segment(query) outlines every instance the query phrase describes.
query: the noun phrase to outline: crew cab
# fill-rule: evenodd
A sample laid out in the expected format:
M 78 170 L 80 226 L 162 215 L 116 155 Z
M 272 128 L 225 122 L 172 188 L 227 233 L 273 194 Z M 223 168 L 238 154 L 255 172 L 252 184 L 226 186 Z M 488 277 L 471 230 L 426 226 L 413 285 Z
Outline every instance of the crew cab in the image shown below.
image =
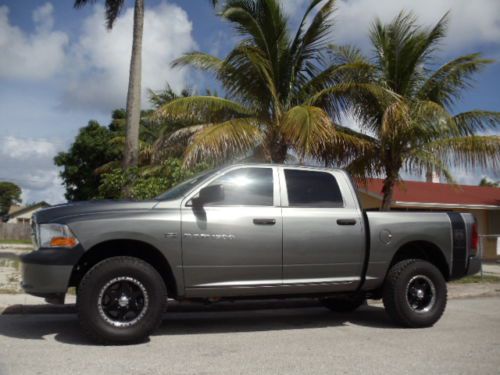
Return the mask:
M 129 343 L 144 340 L 160 324 L 168 299 L 196 301 L 208 301 L 244 298 L 294 297 L 298 296 L 316 298 L 334 312 L 353 311 L 369 299 L 383 299 L 386 310 L 396 324 L 407 327 L 428 327 L 438 321 L 445 309 L 447 297 L 447 281 L 479 272 L 477 229 L 473 215 L 454 212 L 363 212 L 351 177 L 343 170 L 285 165 L 249 164 L 229 166 L 201 174 L 175 187 L 151 201 L 97 201 L 70 203 L 41 210 L 33 215 L 33 234 L 36 250 L 23 256 L 23 288 L 28 293 L 46 298 L 49 302 L 62 303 L 69 287 L 76 287 L 79 319 L 84 330 L 95 340 L 104 343 Z

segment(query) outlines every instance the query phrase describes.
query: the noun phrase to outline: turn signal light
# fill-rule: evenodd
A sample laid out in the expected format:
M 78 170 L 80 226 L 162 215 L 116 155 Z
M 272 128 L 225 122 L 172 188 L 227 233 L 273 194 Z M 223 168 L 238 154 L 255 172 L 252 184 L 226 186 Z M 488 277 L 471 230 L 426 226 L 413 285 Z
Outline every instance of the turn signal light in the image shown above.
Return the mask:
M 72 237 L 53 237 L 50 242 L 50 246 L 53 247 L 64 247 L 71 248 L 77 245 L 78 243 L 76 239 Z

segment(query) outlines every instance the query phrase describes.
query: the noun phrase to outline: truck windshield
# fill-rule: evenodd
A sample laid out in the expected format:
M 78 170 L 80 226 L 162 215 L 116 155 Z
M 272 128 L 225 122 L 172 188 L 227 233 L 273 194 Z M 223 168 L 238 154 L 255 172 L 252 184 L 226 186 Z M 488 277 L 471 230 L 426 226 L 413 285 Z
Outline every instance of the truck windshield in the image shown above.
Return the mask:
M 197 175 L 194 177 L 185 181 L 180 184 L 175 186 L 164 193 L 154 199 L 163 201 L 168 200 L 174 200 L 180 198 L 201 182 L 207 179 L 219 170 L 210 170 Z

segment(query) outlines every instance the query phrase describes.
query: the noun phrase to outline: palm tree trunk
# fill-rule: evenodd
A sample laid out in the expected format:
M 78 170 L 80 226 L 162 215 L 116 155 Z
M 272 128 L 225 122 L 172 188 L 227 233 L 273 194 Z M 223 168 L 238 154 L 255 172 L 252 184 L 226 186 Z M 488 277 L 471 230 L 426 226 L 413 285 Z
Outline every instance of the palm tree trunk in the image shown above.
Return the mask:
M 396 180 L 391 176 L 387 176 L 385 180 L 384 180 L 382 192 L 383 192 L 383 200 L 382 202 L 381 211 L 390 211 L 393 197 L 394 187 Z
M 394 187 L 397 181 L 402 162 L 391 162 L 385 167 L 386 173 L 386 177 L 384 181 L 382 191 L 383 195 L 383 199 L 381 207 L 381 211 L 390 211 L 392 202 L 393 201 Z
M 271 156 L 271 160 L 273 163 L 277 163 L 281 164 L 285 162 L 288 150 L 288 146 L 282 142 L 278 142 L 278 144 L 274 145 Z
M 129 82 L 126 107 L 127 114 L 126 119 L 126 141 L 123 162 L 124 169 L 137 166 L 138 162 L 139 146 L 139 132 L 141 104 L 141 77 L 143 25 L 144 21 L 144 0 L 135 0 L 132 53 L 131 58 L 129 77 Z
M 284 141 L 279 133 L 275 130 L 271 130 L 267 135 L 263 145 L 264 147 L 264 151 L 265 161 L 269 163 L 284 163 L 288 152 L 288 145 Z

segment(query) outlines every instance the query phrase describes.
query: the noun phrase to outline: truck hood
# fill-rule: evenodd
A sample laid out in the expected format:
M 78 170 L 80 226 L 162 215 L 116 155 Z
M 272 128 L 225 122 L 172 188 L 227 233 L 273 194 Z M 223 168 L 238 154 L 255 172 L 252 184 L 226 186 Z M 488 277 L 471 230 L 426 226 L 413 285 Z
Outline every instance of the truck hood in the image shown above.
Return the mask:
M 119 211 L 135 211 L 140 210 L 142 211 L 152 209 L 159 201 L 115 201 L 107 200 L 105 201 L 91 201 L 75 202 L 53 206 L 39 211 L 34 214 L 34 220 L 38 223 L 45 223 L 54 222 L 64 217 L 108 212 Z

